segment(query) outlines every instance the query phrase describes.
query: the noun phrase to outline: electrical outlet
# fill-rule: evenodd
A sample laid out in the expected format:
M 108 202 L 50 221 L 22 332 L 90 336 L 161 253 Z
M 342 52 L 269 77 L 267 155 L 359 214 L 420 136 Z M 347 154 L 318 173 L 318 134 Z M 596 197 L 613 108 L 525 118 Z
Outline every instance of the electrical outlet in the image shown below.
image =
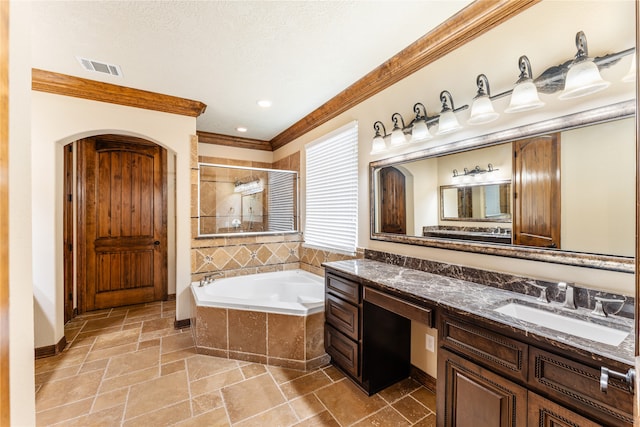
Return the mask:
M 428 334 L 425 334 L 426 342 L 426 350 L 433 352 L 435 351 L 435 342 L 434 337 Z

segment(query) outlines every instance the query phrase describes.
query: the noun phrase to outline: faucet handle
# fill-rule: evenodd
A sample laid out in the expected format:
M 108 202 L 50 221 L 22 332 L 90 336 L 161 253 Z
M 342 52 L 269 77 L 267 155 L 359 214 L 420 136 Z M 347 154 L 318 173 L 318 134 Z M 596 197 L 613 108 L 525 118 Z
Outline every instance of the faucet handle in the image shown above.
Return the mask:
M 550 302 L 547 293 L 547 287 L 542 285 L 538 285 L 534 283 L 531 283 L 532 286 L 540 290 L 540 293 L 537 299 L 537 300 L 541 302 L 548 303 Z
M 622 299 L 606 298 L 595 296 L 595 306 L 592 314 L 597 316 L 606 317 L 610 314 L 615 315 L 619 313 L 623 309 L 626 298 Z M 620 303 L 620 307 L 616 312 L 608 313 L 604 308 L 604 303 Z
M 575 300 L 575 292 L 574 294 L 575 287 L 575 283 L 559 282 L 557 285 L 558 289 L 565 292 L 565 300 L 563 306 L 567 308 L 573 309 L 577 308 Z

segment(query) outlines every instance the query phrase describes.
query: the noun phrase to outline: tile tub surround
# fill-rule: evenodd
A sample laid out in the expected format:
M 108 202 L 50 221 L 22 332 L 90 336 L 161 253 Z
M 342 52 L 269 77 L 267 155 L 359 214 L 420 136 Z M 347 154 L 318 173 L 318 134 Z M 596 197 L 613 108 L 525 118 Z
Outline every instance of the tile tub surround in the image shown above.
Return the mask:
M 411 269 L 418 270 L 484 285 L 527 295 L 538 296 L 541 291 L 532 285 L 547 286 L 547 295 L 551 301 L 564 302 L 564 292 L 558 290 L 557 282 L 551 282 L 507 274 L 478 269 L 459 265 L 450 264 L 366 249 L 364 254 L 364 258 Z M 618 316 L 634 319 L 635 298 L 576 286 L 574 291 L 577 306 L 592 310 L 595 306 L 595 295 L 600 297 L 625 300 L 624 306 Z
M 531 296 L 514 294 L 514 292 L 473 282 L 368 259 L 332 262 L 324 265 L 347 275 L 364 280 L 364 284 L 384 291 L 398 294 L 417 302 L 421 302 L 436 309 L 441 308 L 449 310 L 469 319 L 479 318 L 503 330 L 526 336 L 528 341 L 545 346 L 552 346 L 562 351 L 569 351 L 586 359 L 601 360 L 604 365 L 610 364 L 618 370 L 624 372 L 634 365 L 635 338 L 633 328 L 633 320 L 617 316 L 611 316 L 606 320 L 616 323 L 619 329 L 629 333 L 628 337 L 618 346 L 607 345 L 537 326 L 494 311 L 508 301 L 517 298 L 535 304 L 536 298 Z M 590 310 L 582 308 L 575 310 L 560 309 L 557 303 L 552 307 L 556 310 L 562 310 L 569 315 L 581 316 L 586 320 L 596 323 L 602 321 L 589 314 Z
M 196 314 L 191 320 L 194 342 L 198 353 L 233 359 L 303 370 L 310 370 L 329 364 L 329 357 L 324 350 L 324 312 L 301 316 L 212 307 L 201 307 L 193 303 L 191 312 Z
M 435 396 L 410 378 L 371 397 L 366 397 L 338 370 L 330 366 L 307 372 L 207 356 L 197 354 L 190 330 L 174 330 L 175 301 L 90 312 L 75 318 L 64 327 L 69 343 L 60 355 L 35 360 L 36 420 L 38 426 L 159 426 L 164 425 L 187 426 L 349 426 L 435 426 Z

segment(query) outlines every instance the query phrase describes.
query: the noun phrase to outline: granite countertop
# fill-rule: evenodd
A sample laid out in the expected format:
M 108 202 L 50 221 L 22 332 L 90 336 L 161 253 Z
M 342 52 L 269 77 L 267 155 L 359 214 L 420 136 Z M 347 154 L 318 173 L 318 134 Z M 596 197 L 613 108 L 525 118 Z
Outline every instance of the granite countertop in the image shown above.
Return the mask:
M 366 285 L 383 290 L 388 290 L 400 296 L 407 296 L 413 301 L 422 301 L 432 307 L 440 307 L 470 318 L 478 317 L 500 328 L 506 328 L 515 333 L 524 336 L 531 343 L 543 343 L 557 348 L 565 352 L 576 352 L 585 357 L 606 363 L 607 359 L 632 367 L 634 363 L 635 338 L 633 320 L 617 316 L 610 316 L 605 319 L 591 315 L 590 310 L 582 308 L 575 310 L 566 309 L 557 303 L 544 304 L 545 309 L 591 322 L 603 324 L 629 333 L 625 340 L 618 346 L 609 345 L 553 330 L 494 311 L 511 300 L 517 300 L 529 305 L 541 305 L 535 297 L 449 277 L 402 267 L 367 259 L 327 262 L 322 265 L 343 273 L 363 279 Z

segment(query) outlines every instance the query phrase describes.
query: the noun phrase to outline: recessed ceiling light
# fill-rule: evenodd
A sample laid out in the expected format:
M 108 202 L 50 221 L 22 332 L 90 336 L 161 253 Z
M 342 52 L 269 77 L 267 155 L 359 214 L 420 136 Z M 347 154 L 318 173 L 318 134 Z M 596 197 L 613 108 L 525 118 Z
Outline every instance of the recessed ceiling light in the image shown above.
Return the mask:
M 235 129 L 239 132 L 243 132 L 241 133 L 247 132 L 248 129 L 245 127 L 238 127 Z
M 263 100 L 259 100 L 257 103 L 260 107 L 264 108 L 268 108 L 272 106 L 272 102 L 270 100 L 266 100 L 267 99 Z

